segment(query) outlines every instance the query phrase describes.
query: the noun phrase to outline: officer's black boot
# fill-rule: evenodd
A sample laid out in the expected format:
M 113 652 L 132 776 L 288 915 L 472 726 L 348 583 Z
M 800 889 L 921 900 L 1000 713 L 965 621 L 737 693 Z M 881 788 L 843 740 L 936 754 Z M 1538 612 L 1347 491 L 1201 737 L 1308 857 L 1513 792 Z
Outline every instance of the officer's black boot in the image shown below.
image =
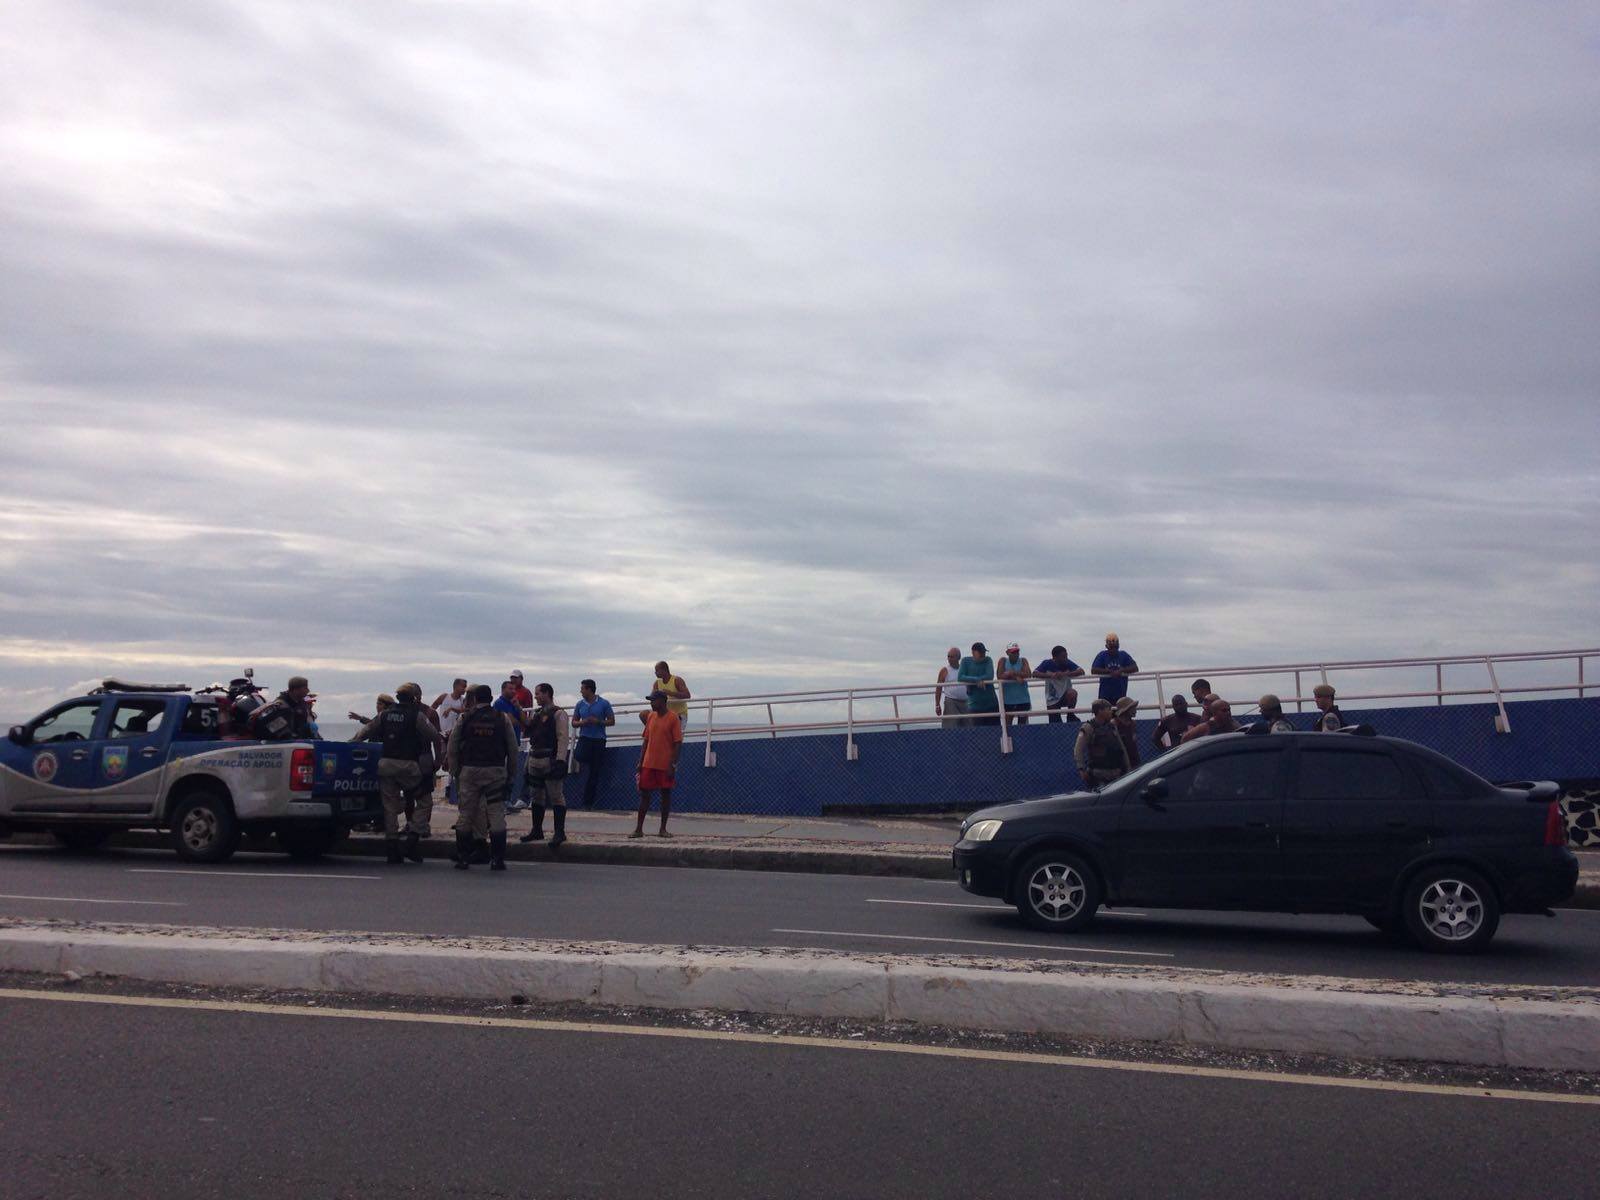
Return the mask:
M 565 829 L 567 810 L 563 804 L 562 806 L 553 807 L 554 832 L 550 845 L 552 850 L 556 849 L 567 840 Z
M 531 806 L 532 824 L 530 833 L 518 840 L 524 843 L 543 841 L 545 837 L 543 827 L 546 806 L 542 804 L 535 804 Z
M 402 854 L 398 836 L 386 836 L 387 865 L 394 865 L 402 864 L 404 860 Z
M 412 832 L 405 835 L 403 851 L 404 857 L 411 862 L 420 864 L 425 860 L 419 848 L 419 834 Z
M 455 835 L 456 839 L 456 852 L 454 862 L 456 869 L 466 870 L 470 867 L 473 850 L 474 840 L 470 832 L 457 830 Z
M 503 871 L 507 869 L 505 858 L 507 839 L 507 832 L 492 833 L 490 838 L 491 854 L 490 870 L 495 871 Z

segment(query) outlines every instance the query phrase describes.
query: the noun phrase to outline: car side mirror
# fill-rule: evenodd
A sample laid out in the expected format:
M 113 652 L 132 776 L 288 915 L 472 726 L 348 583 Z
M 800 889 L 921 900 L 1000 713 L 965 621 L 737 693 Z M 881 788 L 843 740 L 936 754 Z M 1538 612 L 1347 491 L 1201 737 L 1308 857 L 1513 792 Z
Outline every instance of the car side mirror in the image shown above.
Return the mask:
M 1169 786 L 1166 778 L 1156 777 L 1147 782 L 1141 793 L 1142 799 L 1148 803 L 1155 803 L 1167 799 L 1169 795 Z
M 30 741 L 25 727 L 21 725 L 13 725 L 8 732 L 8 739 L 12 742 L 19 745 L 27 745 Z

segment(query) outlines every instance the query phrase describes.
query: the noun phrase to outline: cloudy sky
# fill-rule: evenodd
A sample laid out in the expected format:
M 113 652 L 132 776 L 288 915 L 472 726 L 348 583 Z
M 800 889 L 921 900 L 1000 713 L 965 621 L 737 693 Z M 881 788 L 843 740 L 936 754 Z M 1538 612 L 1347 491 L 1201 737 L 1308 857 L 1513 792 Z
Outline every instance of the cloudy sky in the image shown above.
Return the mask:
M 0 716 L 18 717 L 108 671 L 207 681 L 250 663 L 272 684 L 299 666 L 339 709 L 414 676 L 432 692 L 457 672 L 494 681 L 515 665 L 569 693 L 585 673 L 616 697 L 638 694 L 656 657 L 668 656 L 700 694 L 922 678 L 953 641 L 1092 651 L 1111 627 L 1147 667 L 1596 645 L 1600 493 L 1600 16 L 1592 4 L 690 4 L 23 2 L 0 22 L 0 403 L 7 443 L 0 485 Z

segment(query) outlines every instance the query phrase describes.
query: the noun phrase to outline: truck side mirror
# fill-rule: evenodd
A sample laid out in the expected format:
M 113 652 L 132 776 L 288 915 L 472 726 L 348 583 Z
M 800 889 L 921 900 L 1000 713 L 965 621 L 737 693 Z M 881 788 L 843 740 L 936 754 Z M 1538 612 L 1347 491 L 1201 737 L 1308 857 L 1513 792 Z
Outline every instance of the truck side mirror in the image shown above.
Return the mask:
M 8 732 L 8 739 L 12 742 L 19 745 L 27 745 L 30 740 L 27 734 L 25 727 L 21 725 L 13 725 Z

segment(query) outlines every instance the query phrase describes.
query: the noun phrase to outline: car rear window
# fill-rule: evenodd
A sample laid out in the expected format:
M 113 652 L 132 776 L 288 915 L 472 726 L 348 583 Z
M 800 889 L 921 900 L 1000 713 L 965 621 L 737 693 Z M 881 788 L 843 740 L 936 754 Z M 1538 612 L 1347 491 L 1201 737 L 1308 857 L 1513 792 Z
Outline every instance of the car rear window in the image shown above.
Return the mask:
M 1482 783 L 1451 764 L 1420 754 L 1412 754 L 1411 761 L 1424 778 L 1430 792 L 1435 798 L 1443 800 L 1460 800 L 1484 790 Z
M 1303 747 L 1299 757 L 1299 799 L 1315 801 L 1384 800 L 1402 798 L 1406 792 L 1405 778 L 1396 762 L 1388 754 L 1344 749 Z

